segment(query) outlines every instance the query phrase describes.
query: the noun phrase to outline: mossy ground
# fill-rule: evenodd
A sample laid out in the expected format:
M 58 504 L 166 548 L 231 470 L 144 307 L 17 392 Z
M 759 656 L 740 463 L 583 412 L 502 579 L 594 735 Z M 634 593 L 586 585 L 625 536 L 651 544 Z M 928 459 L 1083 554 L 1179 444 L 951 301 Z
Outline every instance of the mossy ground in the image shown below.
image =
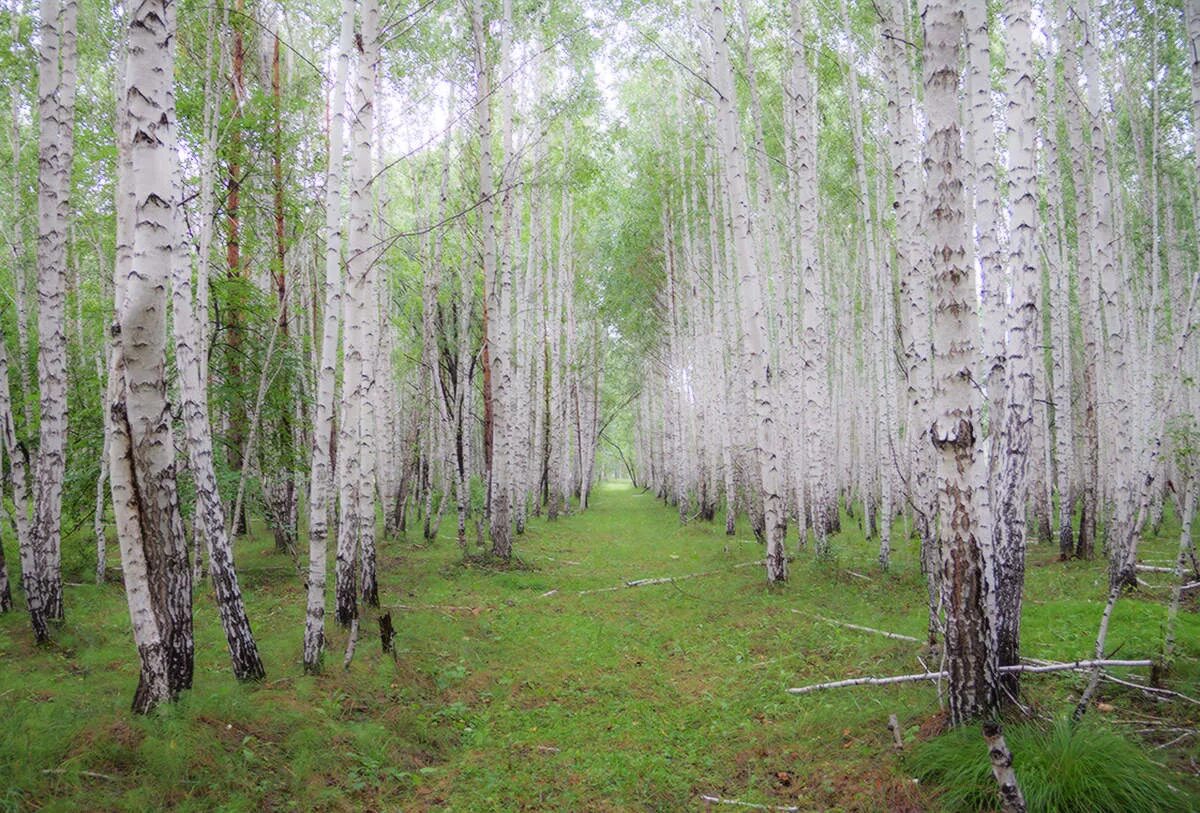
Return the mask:
M 346 632 L 333 627 L 326 672 L 304 677 L 298 665 L 304 608 L 304 583 L 264 533 L 239 543 L 238 557 L 250 615 L 268 671 L 262 684 L 240 685 L 232 678 L 214 605 L 205 588 L 196 595 L 196 686 L 176 705 L 143 719 L 127 712 L 138 670 L 120 586 L 69 585 L 66 623 L 49 647 L 35 648 L 23 611 L 0 618 L 0 809 L 87 810 L 697 810 L 700 793 L 818 810 L 923 810 L 938 807 L 937 790 L 915 784 L 891 746 L 886 717 L 897 714 L 910 740 L 929 730 L 939 708 L 933 686 L 863 687 L 796 697 L 784 688 L 854 675 L 919 671 L 915 645 L 834 626 L 816 615 L 922 636 L 926 610 L 915 542 L 896 538 L 891 572 L 874 567 L 876 550 L 849 521 L 826 561 L 801 552 L 786 588 L 768 589 L 760 567 L 732 568 L 762 556 L 747 530 L 726 538 L 719 523 L 680 525 L 677 513 L 619 481 L 599 486 L 590 510 L 551 523 L 534 518 L 516 550 L 529 569 L 462 567 L 450 519 L 431 546 L 415 537 L 380 543 L 380 594 L 398 629 L 396 659 L 383 655 L 369 617 L 351 669 L 340 667 Z M 1089 656 L 1106 586 L 1103 561 L 1060 563 L 1049 546 L 1029 550 L 1023 649 L 1032 657 L 1071 659 Z M 1162 639 L 1165 591 L 1145 591 L 1118 604 L 1109 639 L 1122 658 L 1154 657 Z M 1180 617 L 1179 657 L 1172 686 L 1200 695 L 1200 617 L 1193 602 Z M 1195 724 L 1196 709 L 1153 704 L 1138 693 L 1104 686 L 1111 721 L 1175 717 Z M 1078 691 L 1083 678 L 1061 674 L 1027 679 L 1027 701 L 1052 716 Z M 1177 770 L 1182 784 L 1200 756 L 1195 737 L 1153 754 Z M 720 571 L 678 583 L 578 594 L 634 578 Z M 1143 548 L 1143 558 L 1173 557 L 1177 528 L 1169 524 Z M 85 580 L 85 555 L 79 552 L 74 582 Z

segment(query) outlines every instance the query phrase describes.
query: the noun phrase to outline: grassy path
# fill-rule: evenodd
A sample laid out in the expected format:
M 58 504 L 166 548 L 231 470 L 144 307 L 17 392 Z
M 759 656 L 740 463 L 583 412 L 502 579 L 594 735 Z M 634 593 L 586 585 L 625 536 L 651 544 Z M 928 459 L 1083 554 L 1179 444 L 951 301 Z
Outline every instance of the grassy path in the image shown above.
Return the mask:
M 803 553 L 786 588 L 768 591 L 761 567 L 734 567 L 762 555 L 745 530 L 733 538 L 704 523 L 681 526 L 675 513 L 623 482 L 600 486 L 591 509 L 553 524 L 535 519 L 516 549 L 530 569 L 499 572 L 459 566 L 451 528 L 428 548 L 403 540 L 384 542 L 380 552 L 381 597 L 395 609 L 398 658 L 381 655 L 376 637 L 365 637 L 348 673 L 333 656 L 326 674 L 315 679 L 298 674 L 304 586 L 263 536 L 239 548 L 251 615 L 269 673 L 264 686 L 238 686 L 229 675 L 219 625 L 207 594 L 197 598 L 197 686 L 177 707 L 145 720 L 125 712 L 137 675 L 123 597 L 117 586 L 69 588 L 69 623 L 50 650 L 36 650 L 19 612 L 0 619 L 0 809 L 480 810 L 697 810 L 701 793 L 807 809 L 924 810 L 934 799 L 909 779 L 884 724 L 896 712 L 911 737 L 938 709 L 930 686 L 846 690 L 797 698 L 783 688 L 851 675 L 908 672 L 919 668 L 913 644 L 840 628 L 814 618 L 820 615 L 920 637 L 924 624 L 923 587 L 913 542 L 898 543 L 891 573 L 877 573 L 872 546 L 850 529 L 835 541 L 836 559 L 820 563 Z M 1032 657 L 1069 658 L 1087 655 L 1103 592 L 1103 563 L 1053 564 L 1054 550 L 1031 548 L 1024 648 Z M 1126 658 L 1153 656 L 1160 638 L 1163 605 L 1135 599 L 1119 604 L 1110 639 Z M 1184 686 L 1197 686 L 1200 622 L 1194 609 L 1181 617 Z M 1064 677 L 1031 681 L 1031 696 L 1053 714 L 1077 680 Z M 676 583 L 580 594 L 632 579 L 719 571 Z M 1150 542 L 1145 556 L 1170 556 L 1170 540 Z M 345 633 L 332 631 L 331 654 L 340 653 Z

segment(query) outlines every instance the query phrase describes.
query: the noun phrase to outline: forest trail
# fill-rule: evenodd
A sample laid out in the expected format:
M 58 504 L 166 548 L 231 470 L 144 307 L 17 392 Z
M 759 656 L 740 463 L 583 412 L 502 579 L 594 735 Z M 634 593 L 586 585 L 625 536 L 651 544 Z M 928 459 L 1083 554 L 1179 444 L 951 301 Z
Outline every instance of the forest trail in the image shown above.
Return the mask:
M 551 522 L 535 518 L 514 549 L 528 568 L 496 571 L 461 567 L 450 524 L 430 546 L 418 542 L 419 532 L 380 545 L 381 598 L 398 627 L 396 663 L 382 653 L 370 619 L 349 672 L 339 666 L 346 633 L 333 626 L 326 672 L 316 679 L 299 673 L 303 585 L 264 532 L 238 544 L 249 611 L 269 675 L 265 684 L 241 686 L 232 679 L 210 595 L 197 593 L 197 684 L 178 705 L 146 718 L 128 715 L 128 692 L 137 675 L 121 593 L 116 585 L 67 587 L 77 619 L 51 649 L 35 650 L 28 626 L 15 614 L 0 619 L 0 691 L 11 719 L 0 731 L 0 752 L 27 756 L 0 769 L 6 803 L 26 797 L 97 809 L 153 808 L 208 809 L 217 797 L 230 809 L 285 809 L 291 799 L 302 809 L 459 810 L 673 810 L 698 808 L 700 794 L 812 809 L 924 809 L 929 803 L 892 750 L 886 717 L 896 712 L 909 737 L 937 712 L 936 693 L 928 686 L 846 690 L 796 699 L 783 688 L 851 675 L 904 673 L 918 668 L 913 644 L 836 627 L 819 615 L 919 637 L 924 621 L 923 588 L 912 542 L 899 544 L 889 575 L 871 568 L 875 549 L 847 519 L 828 562 L 801 553 L 785 589 L 767 589 L 761 567 L 733 567 L 762 557 L 747 528 L 728 538 L 719 522 L 680 525 L 677 512 L 625 482 L 602 483 L 589 510 Z M 1087 651 L 1103 583 L 1103 562 L 1051 564 L 1053 549 L 1033 547 L 1025 622 L 1027 651 L 1032 657 L 1067 658 Z M 1112 633 L 1125 658 L 1145 657 L 1156 642 L 1163 606 L 1134 599 L 1119 604 Z M 1200 655 L 1200 619 L 1189 611 L 1179 632 L 1184 654 Z M 686 581 L 580 594 L 633 580 L 714 571 Z M 1034 695 L 1052 701 L 1074 678 L 1030 680 Z M 1165 532 L 1146 551 L 1166 551 L 1172 543 Z M 1197 694 L 1194 674 L 1179 687 Z

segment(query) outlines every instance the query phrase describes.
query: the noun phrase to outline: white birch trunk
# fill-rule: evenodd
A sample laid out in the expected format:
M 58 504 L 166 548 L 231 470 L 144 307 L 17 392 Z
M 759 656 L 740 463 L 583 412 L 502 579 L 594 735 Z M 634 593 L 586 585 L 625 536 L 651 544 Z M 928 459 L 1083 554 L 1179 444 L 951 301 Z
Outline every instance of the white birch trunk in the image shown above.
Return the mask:
M 713 76 L 716 93 L 718 143 L 721 152 L 724 178 L 732 208 L 734 253 L 739 276 L 744 350 L 750 369 L 751 395 L 754 403 L 757 447 L 758 484 L 763 506 L 767 552 L 767 577 L 771 583 L 787 579 L 787 564 L 783 536 L 786 526 L 783 511 L 782 479 L 776 433 L 776 411 L 770 399 L 772 386 L 767 355 L 767 317 L 763 295 L 763 273 L 757 262 L 746 174 L 746 163 L 738 121 L 732 70 L 729 59 L 728 32 L 722 3 L 713 3 L 710 16 L 713 39 Z
M 335 429 L 334 409 L 339 331 L 341 322 L 341 245 L 343 236 L 342 209 L 342 172 L 345 126 L 345 93 L 354 20 L 354 0 L 343 0 L 335 75 L 330 101 L 329 155 L 325 194 L 325 263 L 324 297 L 319 364 L 314 420 L 314 433 L 309 500 L 309 564 L 306 619 L 303 652 L 304 670 L 311 673 L 319 670 L 324 643 L 324 629 L 327 543 L 333 466 L 331 443 Z
M 379 10 L 377 0 L 366 0 L 361 10 L 354 108 L 350 132 L 352 155 L 346 274 L 347 278 L 343 302 L 344 339 L 343 384 L 338 442 L 342 462 L 339 485 L 341 512 L 336 559 L 336 618 L 345 627 L 357 618 L 357 564 L 362 563 L 364 593 L 371 589 L 375 522 L 373 449 L 369 446 L 373 381 L 375 277 L 374 273 L 375 241 L 372 226 L 372 201 L 375 68 L 377 63 Z
M 927 179 L 924 208 L 927 221 L 929 262 L 935 305 L 933 317 L 934 359 L 934 421 L 930 436 L 937 453 L 942 600 L 945 611 L 945 655 L 949 681 L 947 696 L 951 720 L 956 725 L 986 713 L 995 702 L 996 666 L 988 628 L 985 547 L 990 529 L 985 515 L 986 467 L 979 416 L 981 400 L 971 380 L 979 361 L 977 292 L 967 259 L 966 201 L 963 191 L 964 166 L 958 108 L 959 61 L 964 28 L 962 13 L 948 0 L 928 0 L 923 12 L 925 97 L 930 131 L 925 160 Z
M 118 267 L 112 367 L 110 374 L 110 459 L 113 499 L 125 581 L 125 590 L 142 667 L 133 709 L 143 713 L 191 687 L 193 664 L 191 575 L 176 483 L 176 470 L 165 374 L 167 286 L 177 235 L 177 215 L 173 185 L 177 161 L 173 95 L 175 8 L 170 0 L 146 0 L 132 10 L 128 28 L 129 43 L 122 133 L 118 140 L 127 177 L 122 186 L 128 198 L 118 204 L 118 233 L 132 243 Z
M 61 564 L 61 507 L 66 458 L 67 402 L 66 282 L 76 74 L 76 29 L 77 5 L 75 0 L 48 0 L 41 7 L 38 96 L 39 105 L 38 237 L 37 241 L 40 422 L 38 454 L 35 463 L 35 487 L 32 538 L 35 571 L 27 576 L 30 590 L 38 596 L 30 611 L 44 612 L 47 620 L 63 619 Z M 38 640 L 44 640 L 45 626 L 33 621 Z

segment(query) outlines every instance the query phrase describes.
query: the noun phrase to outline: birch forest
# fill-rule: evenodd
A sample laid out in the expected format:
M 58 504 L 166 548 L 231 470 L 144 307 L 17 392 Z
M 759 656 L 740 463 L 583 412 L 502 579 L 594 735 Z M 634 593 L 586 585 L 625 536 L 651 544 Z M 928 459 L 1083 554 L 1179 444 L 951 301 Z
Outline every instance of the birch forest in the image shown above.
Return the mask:
M 1200 0 L 0 0 L 0 488 L 0 810 L 1188 811 L 1200 800 L 1200 350 Z

